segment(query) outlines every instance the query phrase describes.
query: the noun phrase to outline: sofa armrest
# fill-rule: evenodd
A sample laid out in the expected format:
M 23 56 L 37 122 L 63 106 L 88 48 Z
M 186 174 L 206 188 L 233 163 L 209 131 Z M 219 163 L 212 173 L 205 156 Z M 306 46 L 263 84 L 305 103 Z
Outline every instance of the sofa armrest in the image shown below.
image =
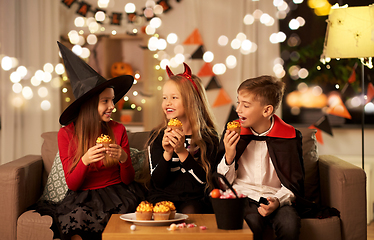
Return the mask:
M 366 239 L 367 234 L 366 223 L 366 175 L 364 170 L 337 157 L 330 155 L 320 155 L 319 160 L 320 186 L 321 192 L 321 203 L 326 206 L 333 207 L 339 210 L 340 212 L 342 236 L 344 240 L 351 240 Z
M 37 201 L 41 194 L 41 185 L 43 165 L 42 157 L 39 155 L 28 155 L 0 166 L 0 210 L 1 214 L 0 223 L 0 235 L 2 239 L 16 240 L 16 226 L 18 217 L 26 210 L 26 208 Z

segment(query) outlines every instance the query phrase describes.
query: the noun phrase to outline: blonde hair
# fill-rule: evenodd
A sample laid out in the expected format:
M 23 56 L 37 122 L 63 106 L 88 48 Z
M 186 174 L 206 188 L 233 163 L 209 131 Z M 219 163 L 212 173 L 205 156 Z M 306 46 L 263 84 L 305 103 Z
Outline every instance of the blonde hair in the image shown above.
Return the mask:
M 178 75 L 173 75 L 168 81 L 173 81 L 181 94 L 182 102 L 185 111 L 185 115 L 190 123 L 192 133 L 191 146 L 198 146 L 200 150 L 200 158 L 202 162 L 198 163 L 202 166 L 206 173 L 207 183 L 207 187 L 212 185 L 210 173 L 211 169 L 211 165 L 209 160 L 207 157 L 207 145 L 218 146 L 218 135 L 215 129 L 216 129 L 214 118 L 209 107 L 205 89 L 200 79 L 196 76 L 192 74 L 192 80 L 196 83 L 197 91 L 189 80 L 182 76 Z M 163 122 L 157 127 L 150 137 L 147 144 L 151 146 L 155 139 L 167 126 L 168 120 L 164 114 Z M 193 151 L 189 153 L 193 155 Z

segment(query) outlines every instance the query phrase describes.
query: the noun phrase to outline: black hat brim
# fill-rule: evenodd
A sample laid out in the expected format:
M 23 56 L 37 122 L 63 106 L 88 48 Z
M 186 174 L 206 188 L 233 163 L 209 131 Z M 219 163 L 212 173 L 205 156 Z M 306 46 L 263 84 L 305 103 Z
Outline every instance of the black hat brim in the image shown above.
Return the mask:
M 61 115 L 59 121 L 61 125 L 67 125 L 71 122 L 75 120 L 79 114 L 80 108 L 84 102 L 103 91 L 107 88 L 114 88 L 115 97 L 113 101 L 115 105 L 129 90 L 132 86 L 134 80 L 133 76 L 129 75 L 123 75 L 109 80 L 93 88 L 81 96 L 68 106 Z

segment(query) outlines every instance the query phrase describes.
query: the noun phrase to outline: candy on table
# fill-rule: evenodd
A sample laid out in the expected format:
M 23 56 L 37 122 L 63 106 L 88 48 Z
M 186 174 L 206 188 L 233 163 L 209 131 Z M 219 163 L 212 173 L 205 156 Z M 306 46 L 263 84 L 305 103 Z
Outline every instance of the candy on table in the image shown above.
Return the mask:
M 133 232 L 134 231 L 136 230 L 136 225 L 131 225 L 130 228 Z

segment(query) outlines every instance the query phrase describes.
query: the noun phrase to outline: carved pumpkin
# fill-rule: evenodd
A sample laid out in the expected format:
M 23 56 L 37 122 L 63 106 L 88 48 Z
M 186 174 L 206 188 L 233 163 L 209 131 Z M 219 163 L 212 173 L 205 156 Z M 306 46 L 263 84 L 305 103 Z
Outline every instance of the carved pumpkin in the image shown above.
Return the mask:
M 134 73 L 132 68 L 131 65 L 128 64 L 123 62 L 116 62 L 112 64 L 111 69 L 111 74 L 113 78 L 116 77 L 123 75 L 133 75 Z

